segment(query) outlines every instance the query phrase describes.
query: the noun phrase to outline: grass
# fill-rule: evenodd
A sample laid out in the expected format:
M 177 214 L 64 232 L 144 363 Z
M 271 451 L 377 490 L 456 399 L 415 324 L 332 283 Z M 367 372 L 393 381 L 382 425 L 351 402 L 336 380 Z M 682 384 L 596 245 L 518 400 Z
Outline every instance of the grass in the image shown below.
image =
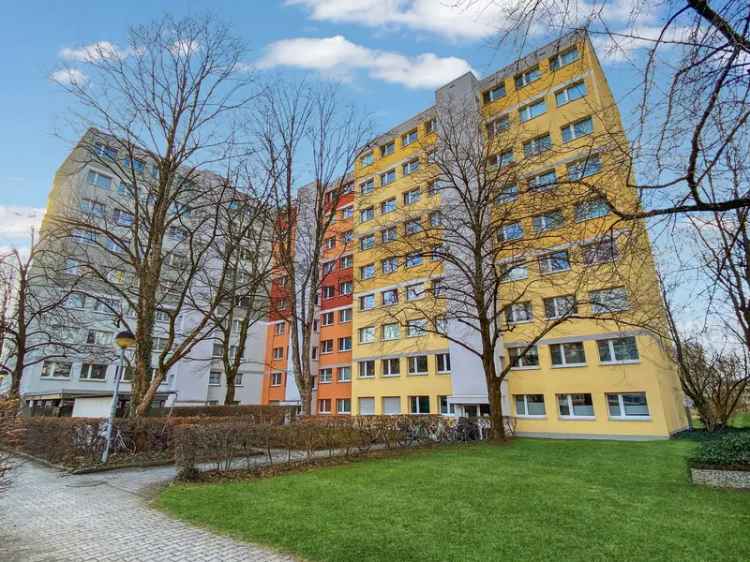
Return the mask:
M 750 492 L 709 489 L 690 485 L 685 461 L 696 445 L 691 441 L 639 442 L 562 441 L 518 439 L 507 445 L 476 444 L 423 451 L 397 458 L 370 460 L 265 479 L 202 485 L 175 485 L 163 491 L 158 504 L 174 516 L 248 541 L 270 545 L 297 554 L 309 560 L 385 560 L 391 562 L 411 560 L 681 560 L 750 560 Z

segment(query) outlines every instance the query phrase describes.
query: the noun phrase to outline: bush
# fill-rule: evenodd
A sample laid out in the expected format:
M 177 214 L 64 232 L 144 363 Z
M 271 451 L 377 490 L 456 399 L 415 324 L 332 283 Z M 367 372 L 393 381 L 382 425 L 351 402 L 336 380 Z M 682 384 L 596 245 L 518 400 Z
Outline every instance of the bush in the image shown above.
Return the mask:
M 715 440 L 702 442 L 695 457 L 692 460 L 692 464 L 697 465 L 731 467 L 740 467 L 750 469 L 750 432 L 738 432 L 724 435 L 722 438 Z
M 216 405 L 214 406 L 199 406 L 164 408 L 153 408 L 147 413 L 148 417 L 173 417 L 177 418 L 188 417 L 251 417 L 258 423 L 282 423 L 294 419 L 297 408 L 288 406 L 254 405 L 240 405 L 232 406 Z

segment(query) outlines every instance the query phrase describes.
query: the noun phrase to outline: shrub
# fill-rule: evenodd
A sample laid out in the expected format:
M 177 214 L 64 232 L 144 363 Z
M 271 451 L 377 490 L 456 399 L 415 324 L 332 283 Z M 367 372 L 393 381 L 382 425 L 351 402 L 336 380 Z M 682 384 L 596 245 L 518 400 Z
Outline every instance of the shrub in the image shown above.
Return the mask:
M 741 467 L 750 469 L 750 432 L 739 432 L 728 434 L 717 440 L 702 442 L 695 457 L 691 461 L 695 465 L 719 466 L 732 467 Z
M 214 406 L 198 406 L 163 408 L 152 408 L 148 413 L 148 417 L 172 417 L 176 418 L 191 417 L 251 417 L 258 423 L 282 423 L 294 419 L 297 408 L 289 406 L 254 405 L 238 405 L 232 406 L 216 405 Z

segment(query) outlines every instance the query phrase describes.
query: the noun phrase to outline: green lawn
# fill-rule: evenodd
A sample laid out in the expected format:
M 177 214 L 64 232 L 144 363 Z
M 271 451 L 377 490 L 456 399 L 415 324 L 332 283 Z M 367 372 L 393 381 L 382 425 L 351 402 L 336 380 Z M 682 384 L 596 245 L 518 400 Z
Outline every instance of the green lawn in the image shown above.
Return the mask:
M 210 527 L 245 540 L 275 546 L 311 560 L 385 560 L 391 562 L 410 560 L 680 560 L 750 560 L 750 492 L 701 488 L 689 484 L 685 460 L 696 444 L 689 441 L 649 442 L 645 443 L 516 439 L 511 445 L 470 445 L 423 451 L 399 458 L 373 460 L 259 480 L 222 484 L 173 486 L 161 493 L 160 507 L 180 518 Z

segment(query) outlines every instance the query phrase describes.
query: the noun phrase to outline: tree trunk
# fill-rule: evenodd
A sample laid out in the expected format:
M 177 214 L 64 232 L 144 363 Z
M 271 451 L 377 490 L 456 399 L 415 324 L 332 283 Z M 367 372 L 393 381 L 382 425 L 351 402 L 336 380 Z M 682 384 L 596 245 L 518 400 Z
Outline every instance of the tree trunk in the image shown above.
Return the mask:
M 235 374 L 231 373 L 227 370 L 226 379 L 227 385 L 224 403 L 226 405 L 232 405 L 235 400 Z
M 490 407 L 490 417 L 492 426 L 490 430 L 489 439 L 493 440 L 502 441 L 506 440 L 506 435 L 503 416 L 501 387 L 502 389 L 502 380 L 497 375 L 494 358 L 483 358 L 483 365 L 486 377 Z
M 9 397 L 11 399 L 20 399 L 20 388 L 25 362 L 25 346 L 23 347 L 19 346 L 15 365 L 12 373 L 11 388 L 10 386 Z

